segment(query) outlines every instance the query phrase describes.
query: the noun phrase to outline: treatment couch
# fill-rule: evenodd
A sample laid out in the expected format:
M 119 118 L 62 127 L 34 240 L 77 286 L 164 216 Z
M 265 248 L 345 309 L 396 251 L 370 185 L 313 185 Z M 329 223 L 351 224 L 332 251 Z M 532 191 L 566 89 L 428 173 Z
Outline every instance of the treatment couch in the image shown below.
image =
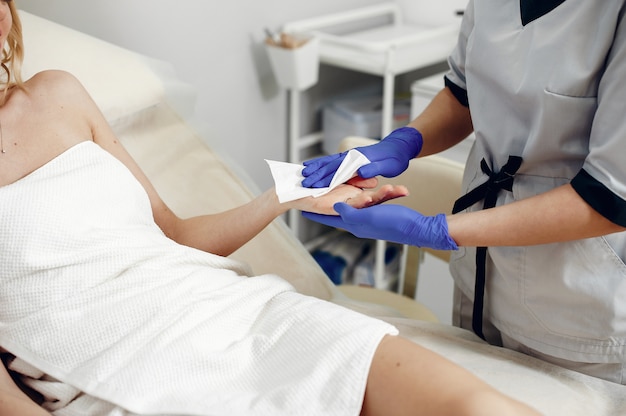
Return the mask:
M 184 217 L 204 213 L 220 211 L 245 203 L 254 195 L 242 172 L 212 151 L 190 121 L 179 114 L 189 112 L 194 103 L 185 97 L 193 97 L 193 91 L 175 78 L 171 67 L 25 12 L 21 12 L 25 42 L 26 59 L 24 65 L 24 78 L 44 69 L 64 69 L 78 77 L 96 101 L 125 146 L 150 178 L 166 203 L 179 215 Z M 299 292 L 341 304 L 366 314 L 384 319 L 396 325 L 403 336 L 434 350 L 471 371 L 503 392 L 532 405 L 547 415 L 588 416 L 605 416 L 626 415 L 626 387 L 606 382 L 562 369 L 521 354 L 487 345 L 472 333 L 453 327 L 432 322 L 432 315 L 424 307 L 423 320 L 407 318 L 396 308 L 351 299 L 342 294 L 329 280 L 312 257 L 281 220 L 277 220 L 232 256 L 246 262 L 256 274 L 274 273 L 289 281 Z M 410 190 L 410 177 L 402 178 Z

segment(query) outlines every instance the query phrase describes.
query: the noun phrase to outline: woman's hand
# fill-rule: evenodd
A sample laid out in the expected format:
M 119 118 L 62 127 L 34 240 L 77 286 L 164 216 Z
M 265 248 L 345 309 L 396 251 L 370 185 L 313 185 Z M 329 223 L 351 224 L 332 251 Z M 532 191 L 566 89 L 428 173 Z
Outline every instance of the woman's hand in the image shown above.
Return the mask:
M 378 180 L 375 178 L 364 179 L 357 176 L 348 181 L 348 182 L 337 187 L 330 192 L 320 197 L 306 197 L 289 203 L 291 208 L 297 209 L 303 211 L 327 215 L 339 215 L 333 208 L 333 205 L 338 202 L 344 202 L 355 208 L 363 208 L 382 203 L 389 200 L 408 195 L 408 191 L 406 187 L 401 185 L 384 185 L 377 189 L 373 189 L 378 185 Z

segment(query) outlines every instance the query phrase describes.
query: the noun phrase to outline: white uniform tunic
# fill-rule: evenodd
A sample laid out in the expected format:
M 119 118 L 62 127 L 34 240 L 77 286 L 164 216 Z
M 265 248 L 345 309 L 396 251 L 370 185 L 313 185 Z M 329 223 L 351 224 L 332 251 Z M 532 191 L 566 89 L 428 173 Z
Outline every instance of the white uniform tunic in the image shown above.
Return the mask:
M 500 191 L 497 206 L 542 193 L 570 182 L 584 200 L 611 221 L 626 227 L 626 37 L 625 2 L 621 0 L 564 0 L 537 2 L 514 0 L 471 0 L 465 13 L 458 45 L 451 55 L 447 83 L 461 102 L 467 100 L 475 128 L 476 142 L 468 158 L 463 187 L 466 193 L 487 180 L 479 165 L 483 158 L 496 173 L 511 155 L 524 158 L 511 191 Z M 563 243 L 524 247 L 492 247 L 488 249 L 485 315 L 503 334 L 542 353 L 572 361 L 594 363 L 626 363 L 626 233 L 618 233 L 603 237 Z M 468 297 L 473 298 L 475 272 L 475 249 L 462 248 L 453 255 L 451 269 L 457 284 Z M 481 202 L 469 207 L 469 211 L 482 209 Z

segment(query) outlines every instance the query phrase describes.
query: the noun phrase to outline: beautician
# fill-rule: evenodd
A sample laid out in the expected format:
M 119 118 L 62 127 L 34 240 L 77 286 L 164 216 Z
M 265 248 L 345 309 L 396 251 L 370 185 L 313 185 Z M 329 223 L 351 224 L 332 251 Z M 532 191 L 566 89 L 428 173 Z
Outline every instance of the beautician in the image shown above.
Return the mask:
M 359 175 L 366 178 L 378 175 L 393 177 L 405 170 L 411 158 L 433 154 L 453 146 L 474 130 L 476 139 L 467 161 L 463 184 L 463 195 L 454 206 L 455 215 L 427 217 L 399 205 L 383 205 L 358 210 L 340 202 L 335 208 L 340 217 L 306 214 L 308 218 L 348 230 L 358 236 L 453 251 L 450 268 L 455 280 L 454 324 L 473 330 L 491 343 L 515 349 L 561 366 L 626 385 L 626 228 L 626 119 L 623 106 L 626 99 L 626 1 L 542 0 L 469 0 L 458 43 L 450 57 L 446 85 L 425 111 L 407 126 L 393 132 L 376 145 L 358 148 L 372 163 L 361 168 Z M 338 154 L 306 162 L 303 185 L 317 187 L 327 183 L 344 154 Z

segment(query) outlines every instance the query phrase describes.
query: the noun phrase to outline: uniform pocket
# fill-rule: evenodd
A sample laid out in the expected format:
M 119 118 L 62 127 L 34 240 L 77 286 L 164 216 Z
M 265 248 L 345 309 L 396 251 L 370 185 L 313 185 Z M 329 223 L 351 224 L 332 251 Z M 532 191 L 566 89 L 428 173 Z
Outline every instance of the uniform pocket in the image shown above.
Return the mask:
M 607 237 L 592 238 L 560 243 L 522 247 L 520 267 L 520 294 L 522 303 L 532 317 L 546 330 L 554 334 L 582 340 L 606 339 L 619 333 L 620 337 L 626 335 L 626 266 L 613 247 L 621 247 L 626 235 L 614 234 Z M 541 177 L 523 175 L 516 178 L 514 189 L 515 199 L 524 199 L 544 192 L 569 182 L 567 178 Z
M 525 247 L 522 268 L 522 291 L 523 303 L 533 317 L 548 331 L 554 334 L 582 340 L 608 340 L 612 337 L 623 337 L 626 333 L 623 323 L 626 317 L 626 266 L 604 238 L 600 237 L 547 245 Z

